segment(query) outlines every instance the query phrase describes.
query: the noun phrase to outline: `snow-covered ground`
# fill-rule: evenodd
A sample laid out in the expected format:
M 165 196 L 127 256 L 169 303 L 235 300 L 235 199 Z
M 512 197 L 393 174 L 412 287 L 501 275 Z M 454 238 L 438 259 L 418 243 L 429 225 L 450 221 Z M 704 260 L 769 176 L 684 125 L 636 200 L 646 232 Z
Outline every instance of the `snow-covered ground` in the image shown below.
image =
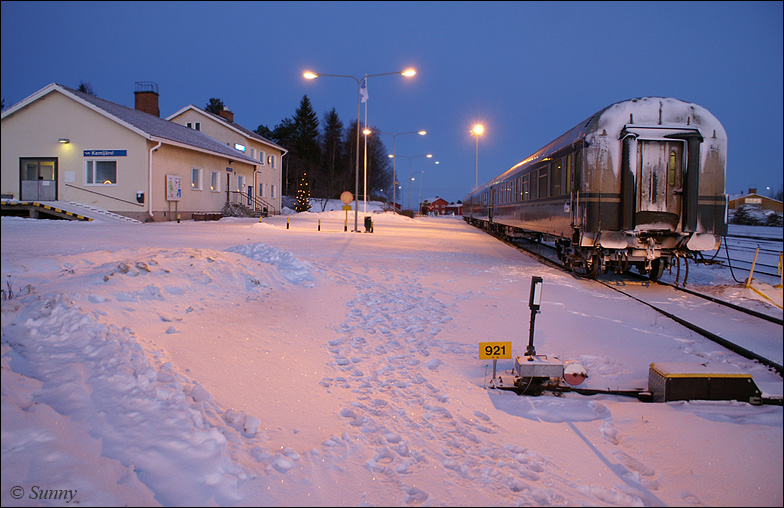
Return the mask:
M 486 389 L 492 362 L 478 359 L 478 342 L 512 341 L 515 355 L 522 355 L 528 342 L 530 279 L 535 275 L 543 277 L 542 308 L 536 319 L 536 352 L 579 362 L 588 369 L 587 388 L 636 389 L 647 387 L 650 362 L 686 362 L 735 367 L 753 375 L 755 382 L 781 395 L 781 377 L 712 343 L 612 290 L 548 267 L 455 218 L 409 218 L 379 213 L 368 203 L 374 233 L 343 232 L 346 212 L 301 213 L 267 218 L 152 224 L 89 223 L 2 218 L 2 494 L 2 506 L 123 505 L 392 506 L 782 506 L 782 407 L 727 401 L 644 403 L 630 397 L 572 394 L 522 397 L 508 391 Z M 778 310 L 732 279 L 715 282 L 723 296 L 745 304 Z M 757 287 L 776 297 L 782 289 L 761 280 Z M 499 370 L 512 368 L 512 360 L 498 360 Z M 707 280 L 694 267 L 689 278 Z

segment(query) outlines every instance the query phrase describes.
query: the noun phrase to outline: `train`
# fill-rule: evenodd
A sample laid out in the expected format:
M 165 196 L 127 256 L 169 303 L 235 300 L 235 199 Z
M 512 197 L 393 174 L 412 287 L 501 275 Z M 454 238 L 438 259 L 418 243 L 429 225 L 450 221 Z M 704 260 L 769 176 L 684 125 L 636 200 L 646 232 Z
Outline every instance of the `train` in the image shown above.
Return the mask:
M 566 268 L 579 275 L 591 278 L 611 270 L 623 273 L 633 268 L 656 281 L 668 267 L 681 260 L 705 261 L 704 252 L 718 249 L 727 231 L 727 197 L 725 190 L 727 139 L 725 129 L 714 115 L 699 105 L 670 97 L 641 97 L 618 102 L 605 107 L 493 179 L 470 192 L 463 200 L 463 219 L 470 224 L 507 239 L 525 238 L 554 243 L 559 258 Z

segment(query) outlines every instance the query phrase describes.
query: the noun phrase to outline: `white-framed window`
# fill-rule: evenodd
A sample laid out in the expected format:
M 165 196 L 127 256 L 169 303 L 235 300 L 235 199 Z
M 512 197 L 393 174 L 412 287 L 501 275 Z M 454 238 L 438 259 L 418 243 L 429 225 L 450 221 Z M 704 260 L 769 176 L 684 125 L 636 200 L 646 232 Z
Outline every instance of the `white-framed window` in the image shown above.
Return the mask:
M 264 197 L 264 185 L 263 183 L 259 183 L 258 193 L 259 197 Z
M 211 171 L 210 184 L 210 190 L 214 192 L 219 192 L 220 190 L 220 173 L 217 171 Z
M 255 160 L 255 150 L 256 149 L 252 148 L 250 150 L 250 157 Z
M 98 159 L 96 160 L 85 160 L 85 185 L 117 185 L 117 160 L 112 160 Z
M 191 190 L 202 190 L 202 168 L 191 168 Z
M 194 129 L 198 131 L 200 131 L 200 122 L 190 123 L 192 122 L 187 122 L 186 125 L 186 127 Z
M 263 151 L 261 150 L 259 150 L 259 160 L 263 166 L 265 163 L 265 155 Z
M 270 198 L 275 198 L 275 186 L 274 184 L 270 184 Z
M 270 155 L 268 156 L 267 157 L 267 163 L 270 167 L 275 168 L 275 156 L 271 155 Z
M 237 190 L 241 192 L 242 191 L 244 187 L 245 177 L 241 175 L 238 175 L 237 178 Z

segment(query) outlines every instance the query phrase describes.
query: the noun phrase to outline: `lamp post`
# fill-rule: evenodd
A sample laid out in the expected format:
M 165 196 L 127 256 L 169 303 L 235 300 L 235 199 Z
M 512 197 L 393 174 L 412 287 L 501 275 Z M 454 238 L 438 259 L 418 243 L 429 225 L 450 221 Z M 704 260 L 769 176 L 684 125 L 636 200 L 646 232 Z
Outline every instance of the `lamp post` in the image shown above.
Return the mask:
M 396 133 L 390 133 L 381 131 L 377 131 L 378 133 L 383 134 L 391 135 L 393 138 L 393 153 L 391 158 L 393 159 L 393 209 L 395 208 L 396 202 L 396 185 L 397 187 L 396 170 L 395 158 L 396 150 L 396 138 L 398 135 L 409 134 L 418 134 L 422 136 L 426 135 L 427 133 L 424 129 L 419 131 L 415 131 Z
M 364 141 L 364 168 L 363 177 L 364 181 L 363 186 L 363 213 L 367 213 L 367 184 L 368 162 L 367 140 L 368 136 L 372 133 L 367 127 L 367 105 L 366 103 L 365 112 L 365 129 L 363 129 Z
M 404 155 L 399 156 L 390 154 L 389 157 L 392 158 L 400 157 L 407 158 L 409 162 L 409 188 L 408 205 L 407 210 L 411 210 L 411 192 L 410 183 L 412 178 L 411 167 L 411 160 L 415 158 L 425 157 L 428 158 L 432 158 L 432 154 L 421 155 L 413 156 L 402 156 Z
M 362 93 L 362 82 L 359 78 L 349 75 L 324 74 L 307 71 L 303 73 L 303 77 L 310 80 L 323 76 L 328 77 L 340 77 L 351 78 L 357 83 L 358 97 L 357 107 L 356 142 L 355 175 L 355 191 L 354 198 L 355 223 L 354 232 L 359 232 L 358 227 L 358 207 L 359 185 L 359 151 L 360 117 Z M 369 77 L 373 77 L 391 75 L 401 75 L 407 77 L 415 76 L 416 71 L 411 68 L 403 71 L 366 75 L 362 78 L 365 80 Z
M 422 204 L 421 197 L 421 191 L 423 178 L 424 170 L 421 170 L 417 172 L 414 172 L 414 174 L 421 174 L 422 176 L 420 179 L 419 184 L 419 188 L 418 207 L 420 214 L 421 212 L 421 202 Z M 413 177 L 412 180 L 414 179 Z
M 423 174 L 422 177 L 420 180 L 419 199 L 419 203 L 421 207 L 421 187 L 423 179 Z M 438 165 L 441 162 L 437 161 L 434 161 L 434 164 Z M 419 172 L 424 173 L 424 169 Z
M 478 143 L 479 137 L 484 133 L 484 128 L 482 124 L 475 124 L 471 132 L 471 134 L 476 138 L 475 161 L 475 185 L 474 189 L 478 188 Z

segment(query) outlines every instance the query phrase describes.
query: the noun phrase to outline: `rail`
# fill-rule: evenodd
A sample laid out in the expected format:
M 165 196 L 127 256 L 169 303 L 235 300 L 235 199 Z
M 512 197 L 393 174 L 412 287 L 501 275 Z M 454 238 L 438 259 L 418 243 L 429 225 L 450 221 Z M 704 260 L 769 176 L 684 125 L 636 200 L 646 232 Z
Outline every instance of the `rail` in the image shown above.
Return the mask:
M 642 300 L 626 292 L 603 281 L 594 281 L 637 301 L 647 306 L 678 323 L 716 343 L 746 358 L 754 360 L 773 369 L 780 375 L 784 375 L 784 368 L 781 364 L 720 336 L 693 323 L 688 320 L 677 316 L 651 303 Z M 510 241 L 502 237 L 492 235 L 500 240 L 512 246 L 532 255 L 544 263 L 563 269 L 563 264 L 540 251 L 543 249 L 554 252 L 554 247 L 543 243 L 526 240 L 527 244 L 537 248 L 527 248 L 519 243 Z M 709 300 L 718 305 L 733 309 L 739 312 L 780 325 L 784 322 L 780 319 L 764 315 L 753 310 L 742 307 L 693 291 L 681 289 L 670 284 L 663 284 L 677 290 L 685 291 L 697 297 Z M 632 277 L 637 278 L 635 274 L 629 273 Z

